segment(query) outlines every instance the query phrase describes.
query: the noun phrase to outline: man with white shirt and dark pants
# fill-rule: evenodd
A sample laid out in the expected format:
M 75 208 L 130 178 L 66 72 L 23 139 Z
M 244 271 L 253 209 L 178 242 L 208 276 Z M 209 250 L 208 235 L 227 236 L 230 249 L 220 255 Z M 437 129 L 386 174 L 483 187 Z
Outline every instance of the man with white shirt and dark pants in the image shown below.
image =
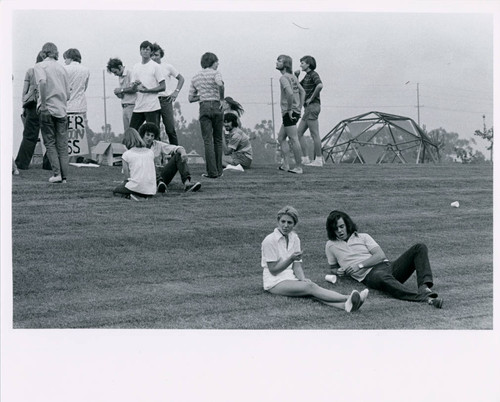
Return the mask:
M 166 63 L 162 63 L 162 59 L 164 56 L 164 51 L 156 42 L 153 46 L 153 52 L 151 58 L 160 65 L 164 76 L 166 89 L 158 93 L 158 97 L 160 102 L 160 116 L 163 122 L 167 136 L 171 145 L 179 145 L 178 139 L 176 133 L 173 109 L 173 105 L 185 81 L 183 76 L 170 64 Z M 172 91 L 169 84 L 173 81 L 172 78 L 177 80 L 177 87 Z
M 137 130 L 145 121 L 153 123 L 159 126 L 160 104 L 158 97 L 158 93 L 165 90 L 165 79 L 159 65 L 151 59 L 153 44 L 148 41 L 143 41 L 140 46 L 141 62 L 134 65 L 132 72 L 132 84 L 137 93 L 137 96 L 134 109 L 130 123 L 130 127 Z

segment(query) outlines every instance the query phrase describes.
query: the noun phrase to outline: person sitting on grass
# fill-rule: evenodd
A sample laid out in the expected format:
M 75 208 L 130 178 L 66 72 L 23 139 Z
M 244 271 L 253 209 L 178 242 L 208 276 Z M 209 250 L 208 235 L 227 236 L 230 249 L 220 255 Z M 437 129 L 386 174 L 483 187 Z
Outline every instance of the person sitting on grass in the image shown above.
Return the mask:
M 380 290 L 398 299 L 416 302 L 423 302 L 438 308 L 442 308 L 443 300 L 431 289 L 433 285 L 433 277 L 429 261 L 427 246 L 421 243 L 414 245 L 393 262 L 389 261 L 380 246 L 375 242 L 371 236 L 365 233 L 358 233 L 356 225 L 346 213 L 335 210 L 329 214 L 326 223 L 326 228 L 328 239 L 325 248 L 326 254 L 332 273 L 339 276 L 348 276 L 364 284 L 369 288 Z M 415 270 L 417 279 L 418 290 L 413 290 L 404 284 Z
M 223 146 L 224 150 L 223 165 L 226 169 L 230 169 L 243 171 L 246 168 L 250 168 L 252 161 L 252 148 L 249 137 L 242 130 L 238 128 L 238 123 L 237 116 L 233 114 L 226 114 L 224 117 L 224 128 L 229 134 L 228 144 L 224 141 Z
M 296 297 L 311 297 L 325 304 L 351 312 L 358 310 L 366 299 L 368 295 L 368 289 L 361 291 L 353 290 L 349 296 L 338 293 L 321 287 L 305 277 L 302 265 L 302 254 L 300 240 L 294 229 L 298 221 L 298 213 L 296 209 L 290 206 L 286 206 L 277 213 L 278 227 L 263 240 L 261 249 L 262 253 L 261 264 L 263 271 L 263 280 L 264 290 L 276 295 Z
M 156 192 L 154 158 L 154 154 L 151 150 L 147 148 L 145 143 L 141 138 L 138 132 L 132 128 L 128 128 L 124 134 L 124 138 L 122 142 L 127 149 L 122 156 L 122 171 L 125 177 L 124 182 L 119 185 L 114 189 L 113 194 L 137 201 L 152 197 Z
M 197 182 L 192 184 L 188 164 L 188 157 L 185 149 L 181 146 L 168 144 L 160 141 L 160 132 L 158 127 L 153 123 L 145 123 L 140 127 L 139 132 L 147 147 L 153 151 L 156 170 L 156 175 L 157 191 L 162 194 L 167 190 L 167 185 L 171 182 L 177 172 L 179 173 L 186 192 L 197 192 L 201 187 L 201 183 Z

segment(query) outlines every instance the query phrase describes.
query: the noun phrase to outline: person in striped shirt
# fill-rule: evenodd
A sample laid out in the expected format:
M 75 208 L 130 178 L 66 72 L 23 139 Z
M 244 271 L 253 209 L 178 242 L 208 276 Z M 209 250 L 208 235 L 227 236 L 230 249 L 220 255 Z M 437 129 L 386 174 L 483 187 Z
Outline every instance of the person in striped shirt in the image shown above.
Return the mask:
M 217 71 L 219 63 L 217 56 L 211 52 L 207 52 L 202 55 L 201 62 L 202 69 L 192 78 L 188 97 L 189 103 L 199 102 L 199 118 L 202 136 L 204 142 L 206 166 L 207 172 L 201 176 L 215 179 L 222 176 L 223 137 L 223 113 L 221 109 L 221 101 L 224 97 L 224 84 L 221 73 Z

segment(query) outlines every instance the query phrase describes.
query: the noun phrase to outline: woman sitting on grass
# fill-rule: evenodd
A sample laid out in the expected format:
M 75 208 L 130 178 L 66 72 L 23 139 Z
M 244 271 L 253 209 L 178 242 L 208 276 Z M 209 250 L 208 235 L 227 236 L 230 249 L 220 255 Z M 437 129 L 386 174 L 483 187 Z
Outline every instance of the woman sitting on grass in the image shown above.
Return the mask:
M 147 148 L 145 143 L 136 130 L 132 128 L 128 128 L 124 134 L 124 138 L 122 142 L 128 150 L 123 153 L 122 158 L 123 162 L 122 171 L 125 177 L 124 182 L 119 185 L 114 189 L 113 194 L 137 201 L 149 198 L 156 193 L 156 176 L 153 151 Z
M 261 263 L 263 270 L 263 278 L 264 290 L 277 295 L 297 297 L 311 297 L 325 304 L 350 312 L 358 310 L 368 296 L 368 288 L 359 293 L 356 289 L 348 296 L 322 288 L 305 277 L 302 267 L 300 239 L 293 230 L 298 221 L 298 213 L 296 209 L 290 206 L 286 206 L 278 212 L 278 227 L 262 241 L 262 256 Z

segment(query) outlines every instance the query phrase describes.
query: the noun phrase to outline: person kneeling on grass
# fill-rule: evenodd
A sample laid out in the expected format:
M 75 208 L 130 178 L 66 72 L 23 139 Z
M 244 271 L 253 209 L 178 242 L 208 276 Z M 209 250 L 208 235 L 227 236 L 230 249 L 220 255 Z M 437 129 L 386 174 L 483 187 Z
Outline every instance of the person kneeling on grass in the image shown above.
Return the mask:
M 299 237 L 293 230 L 298 221 L 298 213 L 296 209 L 290 206 L 286 206 L 278 212 L 278 227 L 262 241 L 262 256 L 261 263 L 263 270 L 263 278 L 264 290 L 277 295 L 297 297 L 311 297 L 325 304 L 352 312 L 359 309 L 368 296 L 368 289 L 364 289 L 361 293 L 355 290 L 348 296 L 322 288 L 305 277 L 302 266 L 302 254 Z
M 160 134 L 159 128 L 153 123 L 145 123 L 140 127 L 139 132 L 147 147 L 153 150 L 156 169 L 156 175 L 157 191 L 161 193 L 165 192 L 169 183 L 170 183 L 178 171 L 186 192 L 190 191 L 195 192 L 201 188 L 201 183 L 197 182 L 193 184 L 191 178 L 187 161 L 188 157 L 185 149 L 181 146 L 168 144 L 159 140 Z
M 371 236 L 365 233 L 358 233 L 356 225 L 346 213 L 335 210 L 329 214 L 326 223 L 327 235 L 329 239 L 326 244 L 325 251 L 332 273 L 341 276 L 349 276 L 370 288 L 380 290 L 398 299 L 417 302 L 423 302 L 438 308 L 442 308 L 443 300 L 431 289 L 433 285 L 433 278 L 426 245 L 421 243 L 414 245 L 393 262 L 389 261 L 380 246 L 375 242 Z M 416 271 L 418 290 L 413 290 L 403 284 Z
M 153 152 L 148 148 L 136 130 L 132 128 L 128 128 L 124 134 L 124 138 L 122 142 L 128 150 L 123 153 L 122 158 L 122 171 L 125 177 L 125 181 L 114 189 L 113 194 L 137 201 L 152 197 L 156 192 L 154 156 Z
M 226 114 L 224 117 L 224 128 L 229 135 L 227 140 L 225 136 L 224 138 L 223 146 L 224 150 L 224 154 L 222 162 L 224 168 L 235 170 L 244 171 L 244 168 L 250 168 L 252 161 L 252 148 L 249 137 L 242 130 L 238 128 L 238 120 L 236 115 L 232 114 Z

